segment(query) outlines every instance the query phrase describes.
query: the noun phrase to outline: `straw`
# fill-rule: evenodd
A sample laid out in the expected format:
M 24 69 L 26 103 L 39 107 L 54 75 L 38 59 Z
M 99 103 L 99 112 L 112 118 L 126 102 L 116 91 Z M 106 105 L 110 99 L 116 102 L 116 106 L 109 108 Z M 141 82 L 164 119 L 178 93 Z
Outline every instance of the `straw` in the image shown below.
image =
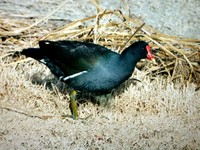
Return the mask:
M 28 27 L 24 27 L 22 31 L 20 28 L 28 25 L 18 20 L 10 20 L 9 24 L 3 24 L 3 27 L 0 31 L 0 35 L 6 36 L 6 42 L 3 41 L 1 42 L 2 46 L 7 47 L 8 42 L 16 46 L 18 43 L 18 47 L 34 45 L 36 46 L 39 40 L 75 40 L 82 41 L 91 42 L 105 46 L 120 53 L 123 50 L 132 43 L 138 40 L 143 40 L 150 43 L 155 55 L 157 63 L 155 66 L 150 63 L 146 63 L 146 67 L 140 68 L 144 70 L 144 74 L 152 76 L 161 75 L 165 76 L 173 81 L 178 81 L 179 79 L 180 83 L 186 84 L 188 82 L 193 82 L 200 85 L 200 73 L 199 69 L 200 67 L 199 63 L 200 57 L 200 40 L 181 37 L 175 36 L 170 36 L 162 33 L 144 23 L 143 21 L 137 18 L 132 18 L 123 14 L 120 10 L 109 11 L 107 10 L 102 10 L 96 1 L 92 0 L 92 1 L 100 12 L 98 14 L 75 21 L 58 28 L 48 33 L 47 34 L 44 28 L 38 28 L 37 25 L 48 18 L 66 3 L 66 1 L 62 4 L 53 12 L 42 19 L 37 23 L 30 24 Z M 4 66 L 13 65 L 17 63 L 23 63 L 29 60 L 19 61 L 14 62 L 10 62 L 10 65 L 7 61 Z M 17 39 L 12 37 L 13 33 L 16 33 L 17 30 L 21 35 L 19 39 Z M 0 57 L 3 59 L 9 56 L 5 53 Z M 28 40 L 31 35 L 32 37 L 31 45 L 29 39 Z M 33 36 L 32 32 L 35 32 L 34 36 Z

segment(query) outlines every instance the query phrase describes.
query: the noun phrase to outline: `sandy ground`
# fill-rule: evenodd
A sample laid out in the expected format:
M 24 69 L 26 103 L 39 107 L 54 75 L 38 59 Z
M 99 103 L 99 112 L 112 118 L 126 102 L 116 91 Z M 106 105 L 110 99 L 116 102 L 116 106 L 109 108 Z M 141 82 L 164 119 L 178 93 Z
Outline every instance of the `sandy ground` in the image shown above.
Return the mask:
M 115 98 L 112 104 L 109 108 L 95 106 L 90 103 L 79 107 L 81 116 L 91 116 L 87 119 L 74 120 L 68 117 L 63 119 L 56 117 L 60 111 L 52 103 L 49 99 L 60 99 L 63 108 L 61 114 L 65 113 L 70 114 L 65 102 L 66 97 L 63 93 L 57 94 L 50 90 L 46 90 L 43 85 L 32 85 L 31 80 L 27 80 L 27 75 L 31 76 L 40 69 L 41 66 L 37 64 L 38 68 L 26 65 L 27 73 L 11 68 L 1 69 L 0 106 L 0 148 L 5 150 L 10 149 L 200 149 L 200 114 L 199 91 L 195 90 L 195 85 L 190 85 L 186 88 L 179 87 L 175 89 L 173 84 L 170 84 L 166 87 L 160 84 L 161 78 L 154 84 L 150 80 L 146 80 L 141 84 L 137 84 L 128 88 L 119 98 Z M 200 14 L 200 1 L 196 0 L 170 0 L 159 2 L 155 0 L 151 1 L 142 0 L 138 1 L 131 0 L 114 2 L 110 0 L 105 1 L 100 1 L 100 6 L 105 9 L 116 9 L 120 8 L 124 13 L 128 13 L 134 17 L 142 16 L 145 22 L 166 33 L 173 35 L 179 35 L 192 38 L 200 39 L 200 19 L 198 14 Z M 16 18 L 23 19 L 32 18 L 36 21 L 40 18 L 45 16 L 54 10 L 62 1 L 33 0 L 29 1 L 21 0 L 0 0 L 0 16 L 6 16 L 10 18 Z M 69 0 L 65 6 L 52 16 L 45 24 L 51 29 L 70 22 L 97 13 L 94 5 L 88 0 L 77 2 Z M 44 115 L 53 114 L 56 116 L 48 119 L 43 119 L 36 117 L 31 117 L 35 113 Z M 33 101 L 30 105 L 22 102 Z M 47 103 L 39 103 L 43 99 Z

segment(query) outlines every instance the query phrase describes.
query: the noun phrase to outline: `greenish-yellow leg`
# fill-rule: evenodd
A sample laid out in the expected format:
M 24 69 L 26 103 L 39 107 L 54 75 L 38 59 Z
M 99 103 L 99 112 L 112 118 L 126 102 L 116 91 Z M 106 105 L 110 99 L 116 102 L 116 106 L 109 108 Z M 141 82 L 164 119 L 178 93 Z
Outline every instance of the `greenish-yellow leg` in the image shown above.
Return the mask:
M 78 119 L 78 113 L 77 108 L 76 97 L 77 93 L 74 89 L 70 94 L 70 108 L 72 115 L 74 119 Z

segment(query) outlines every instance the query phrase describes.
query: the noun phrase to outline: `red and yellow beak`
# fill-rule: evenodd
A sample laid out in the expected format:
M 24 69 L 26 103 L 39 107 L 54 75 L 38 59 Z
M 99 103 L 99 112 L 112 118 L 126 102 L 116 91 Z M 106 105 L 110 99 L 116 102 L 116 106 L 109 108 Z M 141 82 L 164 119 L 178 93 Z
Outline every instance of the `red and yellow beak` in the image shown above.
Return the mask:
M 152 53 L 151 49 L 149 45 L 146 46 L 147 54 L 147 58 L 152 61 L 154 62 L 152 63 L 156 63 L 155 59 Z

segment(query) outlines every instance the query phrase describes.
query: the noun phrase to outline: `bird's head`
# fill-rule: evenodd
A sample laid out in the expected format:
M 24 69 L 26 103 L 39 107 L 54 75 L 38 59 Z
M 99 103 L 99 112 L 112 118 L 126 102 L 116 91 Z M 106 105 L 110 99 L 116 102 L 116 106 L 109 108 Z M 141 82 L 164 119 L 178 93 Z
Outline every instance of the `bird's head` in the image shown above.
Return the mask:
M 155 62 L 155 59 L 153 53 L 152 55 L 152 51 L 149 45 L 146 46 L 147 54 L 147 58 L 152 61 Z

